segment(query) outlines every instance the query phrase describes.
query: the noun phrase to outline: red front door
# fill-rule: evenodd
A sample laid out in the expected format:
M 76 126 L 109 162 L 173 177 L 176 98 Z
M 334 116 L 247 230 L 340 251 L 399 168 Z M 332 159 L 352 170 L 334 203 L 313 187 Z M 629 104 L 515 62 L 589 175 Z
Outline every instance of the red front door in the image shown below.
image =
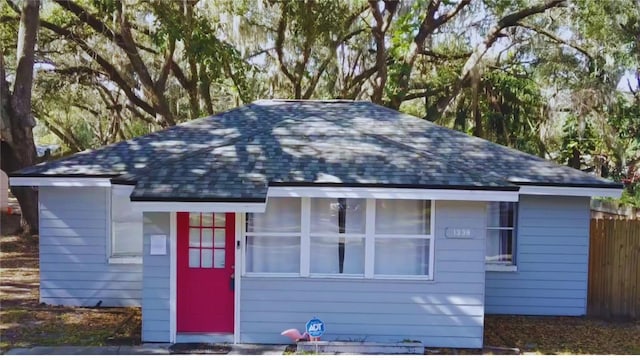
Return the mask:
M 205 332 L 232 333 L 234 326 L 234 293 L 233 289 L 235 217 L 234 213 L 177 213 L 177 332 Z

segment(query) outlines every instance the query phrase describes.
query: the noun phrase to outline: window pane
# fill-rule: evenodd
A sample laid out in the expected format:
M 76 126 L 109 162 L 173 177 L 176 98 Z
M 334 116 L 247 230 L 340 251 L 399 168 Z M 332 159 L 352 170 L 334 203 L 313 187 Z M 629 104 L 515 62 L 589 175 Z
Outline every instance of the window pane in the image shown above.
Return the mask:
M 200 250 L 198 249 L 189 249 L 189 267 L 192 268 L 196 268 L 200 267 Z
M 191 212 L 193 213 L 189 213 L 189 225 L 197 227 L 200 226 L 200 213 L 195 213 Z
M 200 247 L 200 228 L 190 228 L 189 231 L 189 247 Z
M 209 248 L 213 247 L 213 229 L 209 228 L 202 228 L 202 240 L 201 247 L 205 248 Z
M 338 199 L 318 198 L 311 198 L 311 233 L 339 233 L 339 224 L 341 203 Z M 351 233 L 364 234 L 365 230 L 366 206 L 366 199 L 343 199 L 345 219 L 345 226 L 344 233 Z
M 247 231 L 250 232 L 300 232 L 301 214 L 301 203 L 300 198 L 268 198 L 267 205 L 265 213 L 253 213 L 247 214 Z
M 214 243 L 216 248 L 224 248 L 225 246 L 225 229 L 215 229 Z
M 115 185 L 111 189 L 111 207 L 110 211 L 111 217 L 111 252 L 110 256 L 138 256 L 142 255 L 143 244 L 143 217 L 142 212 L 133 210 L 129 197 L 131 190 L 127 187 L 122 187 Z
M 201 267 L 204 268 L 212 268 L 213 266 L 213 250 L 211 249 L 202 249 L 201 252 Z
M 509 202 L 493 202 L 488 204 L 488 227 L 514 227 L 515 221 L 515 211 L 517 203 Z
M 375 243 L 375 261 L 374 270 L 375 274 L 386 275 L 428 275 L 429 261 L 429 239 L 410 239 L 376 238 Z
M 225 250 L 223 249 L 215 249 L 214 256 L 214 268 L 224 268 L 225 266 Z
M 311 237 L 311 273 L 326 274 L 336 274 L 340 273 L 349 274 L 364 274 L 364 238 L 347 238 L 335 236 L 327 236 L 323 237 Z M 340 270 L 340 263 L 342 253 L 342 273 Z
M 113 223 L 112 228 L 113 243 L 111 251 L 113 255 L 126 255 L 133 256 L 142 254 L 142 244 L 143 232 L 141 223 L 119 222 L 121 223 Z
M 213 227 L 213 214 L 211 213 L 202 213 L 202 226 L 205 227 Z
M 142 211 L 134 211 L 130 199 L 130 190 L 126 188 L 121 188 L 117 185 L 112 188 L 111 197 L 111 216 L 113 222 L 138 222 L 142 225 L 143 217 Z
M 226 214 L 224 213 L 215 213 L 215 226 L 218 227 L 225 227 L 226 223 Z
M 486 260 L 488 262 L 513 263 L 513 230 L 493 230 L 489 229 L 487 233 Z
M 282 237 L 260 236 L 247 236 L 247 262 L 246 266 L 248 272 L 281 273 L 299 273 L 300 269 L 300 237 Z
M 376 230 L 376 234 L 430 234 L 430 201 L 420 200 L 406 200 L 386 199 L 384 200 L 376 200 L 376 222 L 375 226 Z

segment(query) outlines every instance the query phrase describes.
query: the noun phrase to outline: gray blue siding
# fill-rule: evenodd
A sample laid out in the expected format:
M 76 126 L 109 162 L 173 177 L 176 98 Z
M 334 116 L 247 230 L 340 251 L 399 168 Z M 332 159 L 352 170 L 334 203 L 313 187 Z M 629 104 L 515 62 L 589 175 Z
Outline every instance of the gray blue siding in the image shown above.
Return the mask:
M 517 247 L 517 272 L 486 272 L 486 312 L 493 314 L 557 315 L 584 315 L 586 311 L 589 241 L 590 199 L 585 197 L 531 196 L 521 196 L 519 205 Z
M 144 213 L 144 221 L 143 232 L 144 236 L 143 249 L 144 258 L 143 265 L 142 323 L 142 342 L 170 342 L 170 337 L 170 306 L 169 302 L 170 294 L 170 256 L 169 252 L 170 224 L 170 213 Z M 150 255 L 150 235 L 165 235 L 167 240 L 166 248 L 167 255 Z
M 75 187 L 71 188 L 55 187 L 40 187 L 39 192 L 40 210 L 40 301 L 51 305 L 93 306 L 102 300 L 102 306 L 140 306 L 142 283 L 142 264 L 109 264 L 107 256 L 108 218 L 108 188 L 94 187 Z
M 422 341 L 428 346 L 438 346 L 480 348 L 483 342 L 484 300 L 485 202 L 458 202 L 438 201 L 436 205 L 435 226 L 435 254 L 434 281 L 421 281 L 378 279 L 336 279 L 243 277 L 241 290 L 240 339 L 246 343 L 288 343 L 287 339 L 279 334 L 287 328 L 303 329 L 306 321 L 316 315 L 326 323 L 327 331 L 323 339 L 330 340 L 358 340 L 396 342 L 408 339 Z M 448 239 L 444 236 L 446 227 L 462 227 L 472 229 L 473 239 Z

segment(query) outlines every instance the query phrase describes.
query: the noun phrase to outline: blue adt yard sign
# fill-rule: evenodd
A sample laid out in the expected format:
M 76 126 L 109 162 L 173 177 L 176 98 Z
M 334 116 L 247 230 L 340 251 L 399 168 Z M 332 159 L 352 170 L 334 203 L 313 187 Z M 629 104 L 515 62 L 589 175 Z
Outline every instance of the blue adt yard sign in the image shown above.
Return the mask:
M 306 332 L 312 337 L 319 337 L 323 335 L 325 331 L 325 326 L 323 322 L 319 319 L 314 317 L 313 319 L 309 320 L 306 324 Z

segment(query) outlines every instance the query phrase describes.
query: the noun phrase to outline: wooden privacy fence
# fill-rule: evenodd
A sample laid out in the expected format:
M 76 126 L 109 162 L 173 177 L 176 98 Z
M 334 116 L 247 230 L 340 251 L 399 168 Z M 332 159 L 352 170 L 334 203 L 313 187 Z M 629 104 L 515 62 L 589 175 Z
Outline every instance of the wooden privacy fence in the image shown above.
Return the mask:
M 602 219 L 592 219 L 590 230 L 589 276 L 588 293 L 588 314 L 593 316 L 611 319 L 640 319 L 640 220 Z

